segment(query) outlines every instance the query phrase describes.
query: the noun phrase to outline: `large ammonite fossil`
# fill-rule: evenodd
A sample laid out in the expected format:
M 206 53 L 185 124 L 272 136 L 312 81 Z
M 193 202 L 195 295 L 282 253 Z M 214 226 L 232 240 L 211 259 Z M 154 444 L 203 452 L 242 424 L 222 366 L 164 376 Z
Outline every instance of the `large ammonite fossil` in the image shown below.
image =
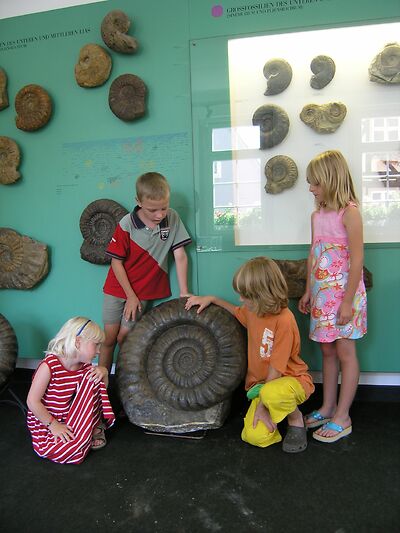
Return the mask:
M 84 210 L 80 218 L 80 228 L 84 241 L 80 250 L 81 258 L 86 261 L 96 264 L 105 264 L 110 263 L 110 257 L 104 253 L 110 241 L 118 223 L 124 215 L 128 214 L 128 210 L 115 201 L 106 199 L 101 199 L 91 202 Z
M 5 317 L 0 313 L 0 392 L 8 381 L 15 369 L 18 350 L 18 345 L 15 333 L 11 325 Z
M 8 185 L 15 182 L 20 178 L 20 174 L 17 169 L 20 163 L 20 152 L 17 143 L 9 137 L 0 136 L 0 183 Z
M 0 68 L 0 110 L 5 109 L 9 104 L 7 89 L 7 76 L 4 70 Z
M 97 44 L 87 44 L 81 48 L 79 55 L 78 63 L 75 66 L 75 77 L 77 82 L 81 87 L 90 88 L 100 86 L 108 80 L 112 65 L 112 61 L 110 56 L 106 50 Z
M 220 427 L 228 412 L 231 394 L 244 377 L 246 365 L 246 351 L 244 330 L 230 313 L 215 305 L 211 305 L 198 315 L 196 307 L 185 311 L 186 297 L 164 302 L 147 313 L 139 320 L 122 345 L 117 364 L 116 374 L 117 384 L 124 409 L 132 423 L 156 431 L 182 433 L 190 431 Z
M 0 228 L 0 288 L 25 289 L 30 289 L 46 276 L 48 272 L 48 253 L 47 246 L 26 236 L 21 235 L 15 231 L 9 228 Z
M 332 133 L 336 131 L 342 123 L 347 113 L 347 108 L 343 103 L 337 102 L 322 104 L 324 105 L 310 104 L 304 106 L 300 114 L 300 119 L 307 125 L 319 133 Z
M 253 125 L 260 127 L 260 149 L 270 148 L 282 142 L 289 130 L 289 118 L 286 112 L 280 107 L 276 105 L 270 104 L 268 105 L 264 105 L 258 108 L 255 112 L 252 119 Z
M 118 77 L 112 82 L 109 93 L 109 105 L 113 113 L 119 118 L 126 121 L 132 121 L 144 115 L 146 110 L 145 99 L 147 91 L 146 85 L 140 77 L 132 74 L 125 74 Z
M 283 59 L 275 58 L 277 59 L 272 59 L 265 63 L 263 70 L 263 74 L 267 81 L 267 88 L 264 94 L 267 95 L 274 95 L 283 92 L 289 85 L 292 79 L 292 69 L 289 63 Z
M 317 89 L 321 89 L 330 83 L 334 76 L 336 68 L 335 63 L 329 56 L 323 55 L 319 55 L 314 58 L 311 63 L 310 66 L 313 75 L 310 80 L 310 84 L 312 88 Z
M 298 171 L 296 163 L 290 157 L 283 155 L 277 155 L 268 160 L 265 166 L 265 174 L 267 181 L 265 188 L 266 193 L 276 194 L 281 192 L 285 189 L 290 188 L 295 184 L 298 176 Z
M 117 10 L 113 10 L 106 15 L 103 20 L 101 26 L 101 33 L 104 43 L 111 49 L 117 52 L 128 54 L 132 54 L 135 53 L 138 47 L 138 41 L 131 36 L 127 34 L 131 23 L 127 15 L 123 11 Z
M 16 127 L 24 131 L 34 131 L 46 125 L 51 116 L 52 110 L 52 103 L 49 95 L 46 90 L 39 86 L 34 84 L 31 84 L 24 87 L 18 92 L 15 98 L 15 107 L 17 114 L 16 119 Z
M 373 60 L 369 68 L 369 79 L 371 81 L 383 84 L 396 84 L 400 83 L 400 44 L 395 42 L 386 44 L 384 48 Z

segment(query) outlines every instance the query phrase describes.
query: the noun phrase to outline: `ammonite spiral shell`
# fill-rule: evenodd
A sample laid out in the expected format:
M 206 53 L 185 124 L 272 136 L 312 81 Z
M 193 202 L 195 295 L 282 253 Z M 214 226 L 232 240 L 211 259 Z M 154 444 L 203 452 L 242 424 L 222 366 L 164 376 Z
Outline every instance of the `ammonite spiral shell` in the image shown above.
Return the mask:
M 104 254 L 118 223 L 124 215 L 128 214 L 128 210 L 115 201 L 106 199 L 101 199 L 92 202 L 85 208 L 80 218 L 80 228 L 84 241 L 80 250 L 81 258 L 86 261 L 96 264 L 105 264 L 110 263 L 110 257 Z
M 388 43 L 380 53 L 373 60 L 369 68 L 369 79 L 373 82 L 384 84 L 396 84 L 400 83 L 400 43 Z
M 319 133 L 332 133 L 336 131 L 342 123 L 347 113 L 347 108 L 343 103 L 337 102 L 322 104 L 324 105 L 310 104 L 304 106 L 300 114 L 300 119 L 307 125 Z
M 26 236 L 22 236 L 15 231 L 9 228 L 0 228 L 0 288 L 29 289 L 34 286 L 48 274 L 48 255 L 47 246 Z
M 7 108 L 9 104 L 7 89 L 7 76 L 4 70 L 0 68 L 0 110 Z
M 75 77 L 78 84 L 82 87 L 88 88 L 100 86 L 108 80 L 112 65 L 112 61 L 110 56 L 106 50 L 97 44 L 88 44 L 80 49 L 78 62 L 75 67 Z
M 292 79 L 292 69 L 289 63 L 283 59 L 275 58 L 265 63 L 263 70 L 264 77 L 267 79 L 267 88 L 264 94 L 267 95 L 274 95 L 283 92 L 289 85 Z
M 260 126 L 260 149 L 270 148 L 280 143 L 286 137 L 289 130 L 289 118 L 286 112 L 280 107 L 276 105 L 271 104 L 267 105 L 264 105 L 258 108 L 255 112 L 252 119 L 253 125 Z
M 0 136 L 0 183 L 8 185 L 15 182 L 20 178 L 20 174 L 17 169 L 20 163 L 20 152 L 17 143 L 9 137 Z
M 106 15 L 103 20 L 101 26 L 101 33 L 104 43 L 111 49 L 117 52 L 128 54 L 132 54 L 135 53 L 138 47 L 138 42 L 131 36 L 127 34 L 131 23 L 127 15 L 123 12 L 119 10 L 113 10 Z
M 122 346 L 118 359 L 116 374 L 117 384 L 124 409 L 132 423 L 160 431 L 172 431 L 179 433 L 201 428 L 220 427 L 223 421 L 213 422 L 209 415 L 215 407 L 221 412 L 221 404 L 229 399 L 231 394 L 243 378 L 246 366 L 246 349 L 243 329 L 229 313 L 219 307 L 211 305 L 198 315 L 195 308 L 185 311 L 186 298 L 166 301 L 144 315 L 128 335 Z
M 310 80 L 310 84 L 312 88 L 317 89 L 321 89 L 328 85 L 333 78 L 335 74 L 336 67 L 334 62 L 329 56 L 323 55 L 319 55 L 314 58 L 311 63 L 310 66 L 313 75 Z
M 126 121 L 132 121 L 144 115 L 146 110 L 145 99 L 147 91 L 146 85 L 140 77 L 132 74 L 125 74 L 118 77 L 112 82 L 109 93 L 109 105 L 113 113 L 119 118 Z
M 296 163 L 290 157 L 283 155 L 277 155 L 267 161 L 265 168 L 265 175 L 267 179 L 267 182 L 265 186 L 265 190 L 267 193 L 276 194 L 281 192 L 285 189 L 290 188 L 295 184 L 298 176 L 298 171 Z
M 16 336 L 13 328 L 6 318 L 0 313 L 0 392 L 8 381 L 15 369 L 18 351 L 18 345 Z
M 52 110 L 52 104 L 49 94 L 42 87 L 32 84 L 24 87 L 18 92 L 15 98 L 15 108 L 17 113 L 16 122 L 16 127 L 24 131 L 34 131 L 46 125 L 51 116 Z

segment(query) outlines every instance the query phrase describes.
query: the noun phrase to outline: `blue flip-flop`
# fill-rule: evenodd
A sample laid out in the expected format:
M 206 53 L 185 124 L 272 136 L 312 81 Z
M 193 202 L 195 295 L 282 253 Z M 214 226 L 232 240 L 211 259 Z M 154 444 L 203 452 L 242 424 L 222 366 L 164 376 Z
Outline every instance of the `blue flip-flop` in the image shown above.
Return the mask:
M 346 428 L 332 422 L 329 422 L 323 425 L 322 430 L 330 430 L 338 432 L 332 436 L 323 436 L 315 432 L 313 434 L 313 438 L 321 442 L 330 443 L 336 442 L 340 439 L 349 435 L 352 433 L 352 427 L 351 425 Z
M 325 417 L 319 412 L 315 410 L 310 413 L 304 416 L 304 421 L 306 429 L 307 428 L 316 428 L 323 425 L 331 420 L 331 417 Z

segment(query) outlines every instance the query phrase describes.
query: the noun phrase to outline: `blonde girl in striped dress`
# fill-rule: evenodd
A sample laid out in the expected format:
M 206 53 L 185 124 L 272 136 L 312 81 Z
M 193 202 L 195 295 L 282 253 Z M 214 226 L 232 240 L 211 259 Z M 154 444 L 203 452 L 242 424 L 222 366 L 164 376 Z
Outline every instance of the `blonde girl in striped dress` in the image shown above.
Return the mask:
M 92 362 L 100 350 L 100 346 L 104 339 L 104 332 L 95 322 L 83 317 L 76 317 L 67 321 L 54 338 L 50 341 L 43 360 L 35 372 L 27 399 L 28 411 L 27 421 L 32 440 L 34 450 L 39 456 L 57 463 L 67 463 L 80 464 L 91 450 L 98 450 L 106 445 L 104 430 L 112 425 L 115 419 L 107 393 L 108 372 L 105 367 L 93 366 Z

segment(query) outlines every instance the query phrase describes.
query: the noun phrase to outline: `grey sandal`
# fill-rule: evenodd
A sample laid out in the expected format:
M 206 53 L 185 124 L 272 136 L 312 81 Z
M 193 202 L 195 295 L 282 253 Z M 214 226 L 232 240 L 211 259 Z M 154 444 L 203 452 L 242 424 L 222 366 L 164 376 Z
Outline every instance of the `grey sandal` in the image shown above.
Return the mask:
M 307 447 L 307 431 L 305 427 L 288 426 L 287 432 L 283 442 L 282 448 L 284 452 L 291 453 L 296 453 L 304 451 Z

